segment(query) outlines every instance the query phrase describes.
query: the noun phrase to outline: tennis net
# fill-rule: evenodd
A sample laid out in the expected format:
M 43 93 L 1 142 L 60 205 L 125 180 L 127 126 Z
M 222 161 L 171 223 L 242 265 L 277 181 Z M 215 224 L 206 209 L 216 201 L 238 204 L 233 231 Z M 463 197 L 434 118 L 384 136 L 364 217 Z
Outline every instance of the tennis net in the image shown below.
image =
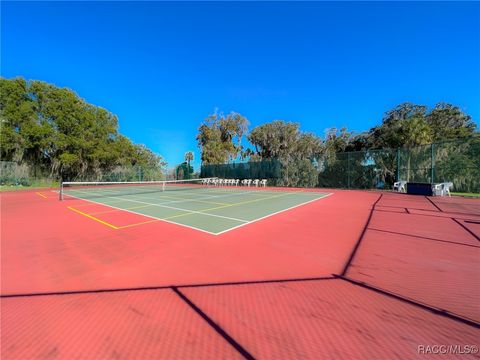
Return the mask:
M 89 199 L 101 197 L 115 197 L 139 194 L 160 192 L 205 189 L 208 183 L 207 179 L 189 179 L 187 180 L 151 181 L 114 182 L 62 182 L 60 189 L 59 196 L 60 200 L 80 198 L 81 199 Z

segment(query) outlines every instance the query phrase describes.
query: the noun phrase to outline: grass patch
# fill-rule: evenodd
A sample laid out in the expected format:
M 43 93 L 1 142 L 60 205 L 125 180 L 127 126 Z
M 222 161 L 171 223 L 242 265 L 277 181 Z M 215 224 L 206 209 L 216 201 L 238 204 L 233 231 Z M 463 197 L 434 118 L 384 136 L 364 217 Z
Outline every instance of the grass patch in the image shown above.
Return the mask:
M 480 198 L 480 193 L 469 193 L 455 192 L 450 193 L 454 196 L 470 197 L 479 198 Z
M 24 185 L 4 184 L 0 185 L 0 190 L 1 192 L 8 191 L 16 191 L 41 189 L 52 188 L 58 188 L 60 187 L 60 183 L 56 181 L 38 180 L 39 181 L 34 181 L 30 184 L 28 185 Z

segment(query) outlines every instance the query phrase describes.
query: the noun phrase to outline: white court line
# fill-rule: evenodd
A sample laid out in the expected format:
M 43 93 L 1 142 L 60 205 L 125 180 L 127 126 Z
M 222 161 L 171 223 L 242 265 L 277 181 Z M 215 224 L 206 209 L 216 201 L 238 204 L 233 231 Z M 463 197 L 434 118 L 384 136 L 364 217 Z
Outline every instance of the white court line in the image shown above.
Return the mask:
M 101 205 L 139 215 L 173 224 L 185 227 L 196 230 L 213 235 L 220 235 L 244 226 L 264 219 L 295 208 L 323 199 L 329 196 L 333 195 L 333 193 L 322 193 L 326 194 L 318 198 L 310 200 L 276 212 L 267 215 L 244 223 L 227 229 L 216 233 L 206 230 L 192 226 L 168 220 L 161 218 L 148 215 L 142 213 L 124 209 L 103 203 L 98 202 L 74 196 L 69 194 L 65 194 L 65 195 L 81 200 Z M 295 194 L 298 192 L 293 192 L 289 194 Z
M 311 203 L 318 200 L 323 199 L 331 195 L 333 195 L 333 193 L 328 193 L 323 196 L 300 204 L 298 204 L 293 206 L 273 213 L 267 215 L 253 220 L 248 222 L 248 223 L 241 224 L 231 228 L 224 230 L 220 232 L 216 233 L 216 235 L 219 235 L 227 232 L 244 226 L 264 219 L 283 212 Z
M 218 198 L 234 196 L 243 195 L 257 195 L 257 191 L 241 191 L 243 192 L 229 193 L 224 192 L 219 195 L 208 195 L 193 199 L 179 198 L 182 200 L 171 200 L 159 203 L 159 205 L 167 204 L 178 203 L 200 200 L 208 200 L 214 198 Z M 111 197 L 115 196 L 118 200 L 119 203 L 125 200 L 124 197 L 127 196 L 134 196 L 143 199 L 151 199 L 151 197 L 147 197 L 140 194 L 136 194 L 134 193 L 130 194 L 112 193 L 107 194 L 101 193 L 96 192 L 92 190 L 87 191 L 83 191 L 79 189 L 73 189 L 66 193 L 67 197 L 70 192 L 77 192 L 93 194 L 97 194 L 101 197 Z M 186 194 L 199 195 L 199 193 L 182 191 L 182 194 Z M 270 192 L 270 195 L 266 194 L 260 194 L 262 195 L 268 197 L 273 193 L 278 193 L 276 192 Z M 155 199 L 161 200 L 166 199 L 160 196 Z M 297 192 L 287 192 L 286 194 L 297 194 Z M 236 203 L 228 204 L 229 205 L 233 205 Z
M 259 218 L 249 221 L 244 221 L 244 223 L 230 228 L 214 234 L 218 235 L 222 234 L 224 233 L 241 227 L 258 221 L 283 212 L 299 207 L 318 200 L 323 199 L 329 196 L 333 195 L 333 193 L 323 193 L 324 195 L 320 197 L 289 207 L 285 209 L 280 210 Z M 295 192 L 291 193 L 285 193 L 285 195 L 296 194 Z M 311 193 L 305 192 L 301 193 L 304 194 L 309 194 Z M 202 214 L 206 214 L 208 213 L 204 213 L 202 211 Z M 208 214 L 209 215 L 214 215 L 212 214 Z M 235 206 L 234 203 L 233 206 Z
M 65 195 L 71 197 L 81 200 L 89 202 L 95 204 L 106 206 L 115 209 L 138 215 L 140 215 L 145 217 L 154 219 L 181 226 L 196 230 L 207 233 L 211 235 L 217 235 L 217 233 L 211 232 L 207 230 L 184 224 L 149 215 L 144 214 L 139 212 L 129 210 L 111 205 L 106 204 L 78 197 L 68 194 Z
M 225 191 L 218 192 L 217 189 L 212 189 L 202 188 L 202 190 L 213 190 L 211 191 L 201 191 L 202 197 L 196 199 L 196 200 L 213 198 L 222 197 L 234 196 L 247 194 L 248 195 L 258 195 L 268 197 L 274 194 L 278 193 L 278 191 L 269 191 L 259 190 L 241 191 L 241 189 L 225 189 Z M 100 196 L 105 195 L 129 196 L 133 196 L 137 195 L 136 193 L 126 194 L 118 193 L 120 192 L 115 193 L 115 190 L 111 189 L 102 189 L 106 191 L 113 190 L 109 193 L 98 193 Z M 191 192 L 183 190 L 182 189 L 181 194 L 200 195 L 198 192 Z M 86 192 L 79 189 L 72 189 L 70 190 L 66 190 L 65 194 L 68 194 L 72 192 Z M 305 194 L 305 192 L 283 192 L 286 194 L 296 194 L 298 193 Z M 210 192 L 215 193 L 221 193 L 218 195 L 205 195 Z M 163 194 L 163 191 L 158 191 L 157 194 Z M 95 190 L 89 190 L 89 192 L 96 193 Z M 238 191 L 232 193 L 231 190 L 236 190 Z M 172 193 L 167 190 L 166 193 Z M 102 191 L 100 188 L 98 191 Z
M 240 191 L 242 192 L 228 193 L 224 192 L 219 195 L 208 195 L 193 199 L 193 202 L 201 200 L 208 200 L 214 198 L 231 197 L 241 195 L 247 195 L 252 194 L 256 195 L 256 191 Z M 151 197 L 147 197 L 139 194 L 131 193 L 133 194 L 110 193 L 109 195 L 117 195 L 114 204 L 120 203 L 125 201 L 125 196 L 133 196 L 137 198 L 144 199 L 151 199 Z M 113 197 L 106 194 L 100 192 L 100 193 L 91 190 L 87 191 L 83 191 L 79 189 L 73 189 L 63 195 L 68 196 L 72 192 L 78 192 L 92 194 L 98 194 L 99 197 Z M 162 205 L 175 203 L 190 202 L 192 201 L 192 199 L 180 198 L 182 200 L 174 200 L 164 201 L 155 205 Z M 195 192 L 190 192 L 182 191 L 182 194 L 200 195 Z M 155 199 L 164 200 L 165 198 L 161 196 Z M 76 197 L 72 195 L 72 197 L 79 199 L 85 199 L 81 197 Z M 91 201 L 97 204 L 107 204 L 103 203 L 97 202 Z M 236 203 L 230 203 L 227 205 L 233 205 Z M 183 210 L 187 211 L 191 212 L 191 210 Z M 266 194 L 262 194 L 265 196 Z M 154 206 L 153 204 L 150 206 Z
M 157 207 L 161 207 L 171 209 L 182 211 L 194 214 L 206 215 L 207 216 L 222 218 L 235 221 L 240 222 L 248 223 L 248 220 L 238 219 L 236 218 L 219 215 L 207 213 L 199 211 L 190 210 L 186 209 L 163 205 L 161 204 L 150 203 L 142 201 L 120 198 L 126 201 L 150 205 Z M 103 198 L 106 198 L 119 199 L 119 197 L 109 196 L 103 196 Z M 90 193 L 92 192 L 87 192 Z
M 193 201 L 194 203 L 195 201 L 208 200 L 214 198 L 220 198 L 233 196 L 244 195 L 248 195 L 251 193 L 249 192 L 242 192 L 238 193 L 226 194 L 210 196 L 205 196 L 197 198 L 192 199 L 184 198 L 179 198 L 182 200 L 170 200 L 168 201 L 162 202 L 159 204 L 166 204 L 177 203 Z M 144 199 L 151 199 L 151 198 L 141 194 L 128 194 L 123 196 L 133 196 Z M 225 205 L 234 205 L 237 203 L 233 203 L 223 204 Z M 160 197 L 156 199 L 162 200 L 166 198 Z M 295 193 L 285 193 L 285 195 L 293 194 Z M 189 194 L 198 194 L 196 193 L 188 193 Z M 181 193 L 183 194 L 187 194 L 187 193 L 183 192 Z M 120 194 L 117 196 L 121 196 Z M 272 195 L 268 196 L 269 197 Z

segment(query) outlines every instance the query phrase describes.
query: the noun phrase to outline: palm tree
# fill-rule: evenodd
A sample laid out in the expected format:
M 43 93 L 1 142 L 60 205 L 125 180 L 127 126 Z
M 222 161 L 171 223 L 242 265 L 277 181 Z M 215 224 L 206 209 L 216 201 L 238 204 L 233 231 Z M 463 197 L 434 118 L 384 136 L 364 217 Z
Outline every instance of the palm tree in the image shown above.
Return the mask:
M 189 151 L 185 153 L 185 160 L 187 163 L 189 167 L 190 165 L 190 161 L 193 161 L 194 159 L 194 155 L 192 151 Z
M 192 151 L 189 151 L 185 153 L 185 157 L 184 158 L 187 163 L 187 168 L 188 178 L 190 175 L 190 162 L 194 160 L 194 155 Z

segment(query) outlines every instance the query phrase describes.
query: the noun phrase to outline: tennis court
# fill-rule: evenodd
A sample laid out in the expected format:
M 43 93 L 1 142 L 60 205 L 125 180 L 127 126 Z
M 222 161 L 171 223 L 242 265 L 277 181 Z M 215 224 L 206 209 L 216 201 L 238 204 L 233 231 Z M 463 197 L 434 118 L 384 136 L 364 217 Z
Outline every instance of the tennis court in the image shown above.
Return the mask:
M 9 192 L 1 193 L 2 221 L 1 273 L 1 355 L 2 359 L 56 358 L 115 359 L 418 359 L 421 349 L 434 344 L 450 344 L 463 353 L 454 353 L 448 358 L 478 358 L 479 309 L 480 204 L 479 199 L 428 197 L 385 192 L 314 189 L 228 187 L 206 186 L 195 182 L 180 182 L 64 184 L 60 202 L 58 189 Z
M 324 192 L 310 192 L 298 190 L 288 191 L 274 191 L 261 188 L 239 187 L 219 187 L 202 185 L 201 180 L 182 181 L 113 183 L 65 183 L 62 193 L 62 199 L 78 200 L 74 204 L 67 206 L 70 210 L 115 229 L 131 226 L 142 225 L 157 221 L 164 221 L 173 223 L 217 235 L 299 206 L 321 199 L 331 194 Z M 146 217 L 147 219 L 138 223 L 132 218 L 132 223 L 119 223 L 125 212 Z

